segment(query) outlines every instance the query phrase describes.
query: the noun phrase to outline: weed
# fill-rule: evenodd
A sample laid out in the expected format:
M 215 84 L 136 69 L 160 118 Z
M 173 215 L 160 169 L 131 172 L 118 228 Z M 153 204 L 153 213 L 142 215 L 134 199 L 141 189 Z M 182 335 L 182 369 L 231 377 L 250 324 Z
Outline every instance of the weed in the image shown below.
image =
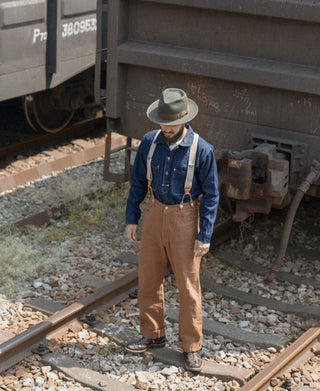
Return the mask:
M 114 345 L 114 333 L 109 333 L 111 334 L 107 334 L 108 340 L 107 349 L 105 353 L 105 357 L 107 358 L 110 354 Z
M 72 222 L 73 222 L 80 219 L 84 215 L 86 208 L 84 203 L 82 199 L 80 199 L 68 204 L 68 214 L 71 221 Z
M 34 227 L 30 227 L 28 234 L 29 238 L 33 240 L 36 243 L 41 246 L 45 246 L 51 243 L 61 243 L 65 241 L 71 234 L 71 229 L 73 229 L 69 225 L 65 226 L 61 224 L 58 225 L 55 221 L 54 223 L 47 227 L 39 228 Z

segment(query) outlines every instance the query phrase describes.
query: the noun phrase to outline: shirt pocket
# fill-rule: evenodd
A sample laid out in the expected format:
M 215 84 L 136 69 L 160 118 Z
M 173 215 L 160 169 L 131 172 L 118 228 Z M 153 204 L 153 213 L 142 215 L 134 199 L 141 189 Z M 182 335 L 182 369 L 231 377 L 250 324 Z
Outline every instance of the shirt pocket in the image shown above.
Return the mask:
M 187 172 L 187 168 L 179 167 L 177 167 L 173 169 L 172 176 L 171 186 L 173 194 L 182 196 L 184 193 L 184 189 Z

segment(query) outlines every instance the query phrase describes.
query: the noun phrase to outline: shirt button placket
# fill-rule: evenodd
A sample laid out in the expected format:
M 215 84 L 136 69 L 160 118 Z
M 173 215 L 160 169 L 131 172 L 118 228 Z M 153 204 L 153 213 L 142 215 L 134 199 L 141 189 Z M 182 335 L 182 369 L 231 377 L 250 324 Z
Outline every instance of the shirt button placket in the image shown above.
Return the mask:
M 164 174 L 163 181 L 162 185 L 165 192 L 169 191 L 168 190 L 169 184 L 169 175 L 171 168 L 171 156 L 167 156 L 164 167 Z

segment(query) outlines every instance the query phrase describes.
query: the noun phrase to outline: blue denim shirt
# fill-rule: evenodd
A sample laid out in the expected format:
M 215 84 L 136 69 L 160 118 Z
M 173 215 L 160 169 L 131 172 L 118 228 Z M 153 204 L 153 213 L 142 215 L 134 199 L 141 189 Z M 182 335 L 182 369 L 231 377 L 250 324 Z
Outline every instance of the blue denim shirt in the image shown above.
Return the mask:
M 184 193 L 184 187 L 187 171 L 188 161 L 190 148 L 192 144 L 194 133 L 190 125 L 187 123 L 187 133 L 180 144 L 174 150 L 170 150 L 167 144 L 162 141 L 160 132 L 155 141 L 157 145 L 154 152 L 151 164 L 152 172 L 152 188 L 155 198 L 163 204 L 171 205 L 180 203 Z M 197 239 L 205 244 L 210 242 L 217 213 L 219 199 L 218 184 L 218 178 L 213 146 L 208 143 L 199 136 L 198 147 L 196 157 L 195 168 L 191 191 L 192 200 L 195 200 L 202 194 L 199 211 L 200 221 L 200 230 Z M 141 216 L 140 204 L 144 199 L 147 193 L 147 188 L 148 184 L 146 174 L 147 170 L 146 166 L 147 156 L 153 139 L 157 130 L 146 133 L 138 149 L 131 175 L 131 186 L 127 200 L 126 215 L 126 224 L 137 224 Z M 190 197 L 186 196 L 183 202 L 190 202 Z

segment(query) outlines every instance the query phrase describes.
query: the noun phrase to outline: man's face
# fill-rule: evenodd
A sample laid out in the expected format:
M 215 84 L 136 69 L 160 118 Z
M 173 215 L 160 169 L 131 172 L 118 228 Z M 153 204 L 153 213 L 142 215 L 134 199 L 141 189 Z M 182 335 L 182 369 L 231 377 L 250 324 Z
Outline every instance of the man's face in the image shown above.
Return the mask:
M 185 126 L 184 124 L 174 125 L 163 125 L 161 124 L 160 126 L 161 128 L 164 140 L 169 144 L 178 141 L 181 136 L 182 136 Z

